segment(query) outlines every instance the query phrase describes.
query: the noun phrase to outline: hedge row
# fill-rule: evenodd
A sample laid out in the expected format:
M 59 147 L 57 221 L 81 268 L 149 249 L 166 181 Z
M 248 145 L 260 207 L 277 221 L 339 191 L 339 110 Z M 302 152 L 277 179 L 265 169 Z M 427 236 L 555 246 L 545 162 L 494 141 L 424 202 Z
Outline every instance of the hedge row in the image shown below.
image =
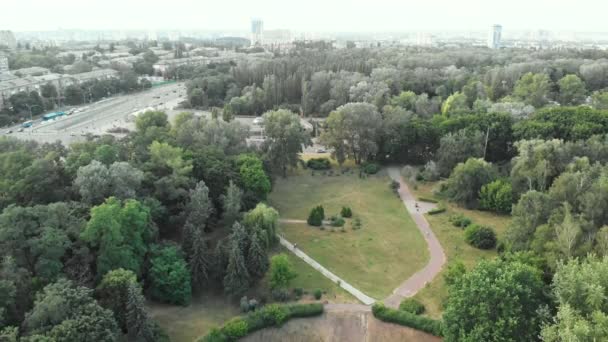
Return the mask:
M 247 335 L 259 330 L 270 327 L 279 327 L 287 321 L 292 318 L 317 316 L 323 313 L 323 306 L 320 302 L 310 304 L 298 304 L 286 305 L 270 304 L 258 310 L 251 312 L 244 316 L 235 317 L 219 328 L 214 328 L 205 336 L 199 339 L 199 342 L 222 342 L 235 341 Z
M 372 307 L 372 312 L 375 317 L 383 321 L 397 324 L 405 326 L 437 336 L 442 337 L 443 335 L 443 325 L 442 321 L 436 320 L 426 317 L 417 315 L 407 312 L 388 308 L 381 303 L 375 303 Z
M 429 215 L 434 215 L 442 213 L 446 211 L 446 208 L 444 207 L 439 207 L 434 209 L 433 209 L 428 212 Z
M 431 198 L 423 197 L 418 197 L 418 201 L 432 203 L 437 203 L 440 201 Z

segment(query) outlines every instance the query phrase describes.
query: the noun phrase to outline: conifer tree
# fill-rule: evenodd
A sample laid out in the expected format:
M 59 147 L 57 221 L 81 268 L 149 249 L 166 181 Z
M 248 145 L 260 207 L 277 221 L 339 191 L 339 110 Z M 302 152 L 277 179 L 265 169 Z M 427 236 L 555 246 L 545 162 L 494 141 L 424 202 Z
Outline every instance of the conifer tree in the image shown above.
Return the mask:
M 238 219 L 240 212 L 241 208 L 241 204 L 243 192 L 237 185 L 230 181 L 228 188 L 227 186 L 226 194 L 222 195 L 223 207 L 224 212 L 223 215 L 224 225 L 228 227 L 232 226 L 234 222 Z
M 126 311 L 128 336 L 130 341 L 134 341 L 151 342 L 155 340 L 153 323 L 150 318 L 144 304 L 144 297 L 141 292 L 141 288 L 136 284 L 130 284 L 128 288 Z
M 247 264 L 247 268 L 251 277 L 254 281 L 262 278 L 268 269 L 269 263 L 267 252 L 264 248 L 260 237 L 261 231 L 257 231 L 252 234 L 251 241 L 248 252 Z
M 206 242 L 205 242 L 201 231 L 197 231 L 193 238 L 192 245 L 192 250 L 188 260 L 192 282 L 192 286 L 194 290 L 200 290 L 208 282 L 210 269 L 211 267 L 208 258 L 208 254 Z
M 238 241 L 233 240 L 231 243 L 229 255 L 229 260 L 224 279 L 224 289 L 227 294 L 234 297 L 240 297 L 246 292 L 249 286 L 250 276 L 247 270 L 243 253 L 238 244 Z

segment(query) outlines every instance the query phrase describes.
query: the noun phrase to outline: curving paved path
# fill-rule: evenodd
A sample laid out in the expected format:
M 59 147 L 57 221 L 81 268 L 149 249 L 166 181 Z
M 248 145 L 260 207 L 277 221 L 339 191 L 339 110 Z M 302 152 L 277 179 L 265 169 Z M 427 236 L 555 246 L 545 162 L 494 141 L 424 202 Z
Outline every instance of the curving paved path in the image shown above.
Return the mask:
M 413 275 L 392 292 L 394 293 L 384 300 L 386 305 L 392 307 L 398 307 L 402 299 L 413 296 L 430 282 L 441 270 L 446 261 L 446 257 L 443 249 L 439 241 L 431 229 L 429 224 L 423 214 L 427 212 L 436 206 L 430 203 L 418 202 L 418 208 L 416 208 L 417 201 L 402 178 L 398 167 L 389 167 L 388 172 L 389 176 L 394 180 L 400 183 L 399 194 L 405 206 L 418 228 L 425 238 L 429 251 L 430 259 L 426 266 Z
M 412 297 L 419 291 L 439 273 L 446 261 L 446 257 L 440 243 L 432 231 L 428 222 L 423 214 L 436 207 L 433 203 L 419 202 L 416 208 L 417 201 L 402 178 L 398 167 L 388 167 L 388 174 L 394 180 L 400 183 L 399 195 L 409 213 L 426 240 L 430 255 L 430 259 L 426 266 L 407 279 L 398 287 L 383 301 L 387 306 L 397 308 L 404 298 Z M 328 270 L 284 238 L 279 235 L 280 243 L 292 252 L 332 281 L 340 285 L 344 289 L 365 304 L 327 304 L 326 309 L 346 311 L 370 311 L 368 305 L 373 304 L 376 300 L 368 296 Z M 306 223 L 306 220 L 280 219 L 281 223 Z

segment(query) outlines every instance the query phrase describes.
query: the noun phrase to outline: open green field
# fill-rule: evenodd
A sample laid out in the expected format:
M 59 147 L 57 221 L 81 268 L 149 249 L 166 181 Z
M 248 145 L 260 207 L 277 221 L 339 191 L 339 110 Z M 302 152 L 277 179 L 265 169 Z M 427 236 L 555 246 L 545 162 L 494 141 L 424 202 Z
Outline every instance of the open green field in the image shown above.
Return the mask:
M 149 302 L 148 307 L 152 315 L 166 331 L 173 342 L 190 342 L 201 336 L 205 335 L 212 327 L 219 326 L 231 318 L 241 314 L 237 301 L 229 301 L 220 291 L 216 293 L 208 293 L 194 297 L 191 304 L 186 307 Z M 323 291 L 322 301 L 341 303 L 358 303 L 356 299 L 301 260 L 281 247 L 277 247 L 273 254 L 282 252 L 288 255 L 298 276 L 292 282 L 290 288 L 303 288 L 308 294 L 302 297 L 301 301 L 313 301 L 312 292 L 317 288 Z M 265 278 L 248 294 L 249 298 L 271 298 L 267 278 Z
M 451 203 L 446 203 L 447 211 L 437 215 L 425 215 L 432 229 L 443 247 L 447 257 L 447 263 L 443 270 L 437 277 L 414 297 L 426 305 L 426 312 L 430 317 L 439 318 L 441 315 L 443 302 L 447 297 L 447 289 L 443 277 L 443 273 L 449 263 L 457 260 L 461 261 L 470 269 L 481 260 L 485 258 L 494 258 L 497 254 L 495 250 L 486 251 L 477 249 L 467 244 L 464 240 L 464 231 L 455 227 L 449 222 L 448 218 L 455 213 L 461 213 L 471 219 L 475 223 L 491 227 L 496 231 L 499 241 L 503 236 L 510 222 L 510 216 L 500 215 L 489 212 L 473 210 L 468 210 L 457 206 Z M 433 194 L 433 189 L 437 183 L 419 183 L 416 190 L 411 185 L 410 188 L 417 196 L 421 196 L 429 198 L 437 198 Z
M 330 270 L 368 295 L 378 299 L 384 299 L 402 282 L 425 265 L 429 258 L 426 243 L 400 200 L 389 188 L 389 179 L 385 172 L 361 179 L 356 171 L 351 173 L 329 176 L 316 171 L 313 177 L 310 171 L 301 171 L 285 179 L 277 179 L 269 199 L 270 204 L 278 210 L 282 219 L 306 220 L 312 207 L 321 204 L 324 208 L 326 217 L 339 213 L 342 206 L 350 206 L 354 215 L 362 220 L 362 229 L 356 231 L 351 229 L 350 219 L 345 226 L 345 233 L 336 228 L 323 230 L 303 224 L 281 224 L 281 232 L 288 240 L 297 244 L 299 248 Z

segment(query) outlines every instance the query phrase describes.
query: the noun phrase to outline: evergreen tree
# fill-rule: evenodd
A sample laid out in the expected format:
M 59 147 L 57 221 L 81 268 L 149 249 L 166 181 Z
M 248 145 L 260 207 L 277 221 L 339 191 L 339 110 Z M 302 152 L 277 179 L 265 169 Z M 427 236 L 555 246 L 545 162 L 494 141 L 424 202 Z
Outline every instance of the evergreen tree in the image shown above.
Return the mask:
M 200 181 L 196 186 L 195 189 L 190 190 L 190 200 L 187 206 L 187 217 L 183 232 L 182 241 L 182 248 L 186 255 L 190 255 L 192 252 L 192 244 L 199 230 L 202 232 L 206 225 L 208 219 L 213 212 L 213 206 L 209 196 L 209 190 L 204 181 Z
M 250 276 L 247 269 L 242 251 L 238 244 L 238 241 L 231 241 L 231 246 L 229 254 L 229 260 L 224 279 L 224 291 L 229 295 L 235 297 L 240 297 L 246 292 L 249 286 Z
M 247 268 L 251 276 L 252 280 L 257 280 L 262 278 L 268 269 L 269 265 L 268 255 L 262 244 L 260 234 L 263 233 L 257 231 L 252 234 L 251 241 L 248 252 L 247 264 Z
M 229 260 L 228 252 L 223 240 L 220 240 L 217 244 L 213 252 L 213 279 L 220 283 L 222 282 L 226 274 L 226 270 L 228 265 L 228 258 Z
M 249 242 L 249 238 L 247 233 L 243 225 L 242 226 L 239 222 L 235 222 L 232 228 L 232 232 L 229 238 L 231 243 L 232 244 L 236 244 L 243 255 L 246 256 L 248 248 Z
M 199 290 L 208 282 L 209 278 L 210 264 L 207 255 L 207 245 L 200 230 L 193 236 L 192 246 L 192 250 L 188 260 L 192 281 L 193 290 Z
M 144 304 L 144 297 L 141 292 L 141 288 L 135 283 L 133 283 L 128 286 L 127 292 L 126 315 L 128 335 L 130 341 L 143 341 L 148 342 L 155 341 L 153 323 L 149 317 Z
M 222 195 L 223 207 L 224 212 L 223 217 L 225 226 L 230 227 L 238 219 L 240 212 L 241 208 L 241 204 L 243 193 L 241 189 L 231 181 L 230 182 L 225 195 Z

